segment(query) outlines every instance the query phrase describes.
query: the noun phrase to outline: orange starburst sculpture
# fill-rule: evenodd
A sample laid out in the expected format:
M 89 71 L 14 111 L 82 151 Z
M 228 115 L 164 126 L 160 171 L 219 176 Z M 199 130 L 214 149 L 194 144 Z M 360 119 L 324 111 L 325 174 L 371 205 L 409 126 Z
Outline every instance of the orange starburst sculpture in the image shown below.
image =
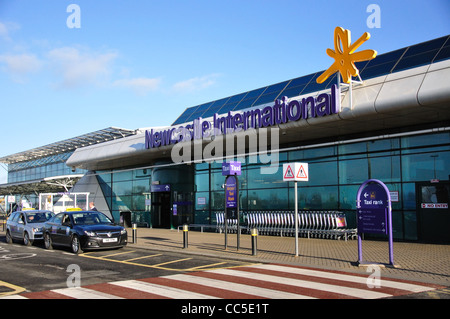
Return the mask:
M 338 70 L 342 77 L 343 83 L 350 83 L 352 76 L 355 77 L 359 75 L 359 71 L 356 67 L 354 63 L 355 62 L 370 60 L 376 57 L 377 53 L 375 50 L 364 50 L 359 52 L 355 52 L 362 44 L 370 38 L 370 34 L 366 31 L 355 43 L 351 44 L 351 31 L 340 27 L 336 27 L 334 34 L 334 44 L 335 50 L 327 48 L 326 53 L 336 61 L 323 73 L 316 79 L 316 83 L 322 83 Z

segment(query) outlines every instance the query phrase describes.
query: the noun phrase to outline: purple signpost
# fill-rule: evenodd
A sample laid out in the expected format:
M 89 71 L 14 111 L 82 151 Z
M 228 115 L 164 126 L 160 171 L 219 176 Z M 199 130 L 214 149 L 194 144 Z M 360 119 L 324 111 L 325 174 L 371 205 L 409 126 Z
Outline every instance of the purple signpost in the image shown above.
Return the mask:
M 374 263 L 364 262 L 362 256 L 362 242 L 361 235 L 364 233 L 379 234 L 384 234 L 388 235 L 389 249 L 389 261 L 390 265 L 394 266 L 393 245 L 392 216 L 392 211 L 390 193 L 388 189 L 384 183 L 375 179 L 369 179 L 362 184 L 359 189 L 357 195 L 357 217 L 358 239 L 358 264 L 361 265 L 373 264 Z
M 227 227 L 228 221 L 226 220 L 230 217 L 228 215 L 229 209 L 235 209 L 236 213 L 237 223 L 237 251 L 240 247 L 240 240 L 239 209 L 239 191 L 238 176 L 241 175 L 241 162 L 231 161 L 233 162 L 226 162 L 222 163 L 222 176 L 226 176 L 224 185 L 225 191 L 225 211 L 224 217 L 225 247 L 225 251 L 227 248 Z

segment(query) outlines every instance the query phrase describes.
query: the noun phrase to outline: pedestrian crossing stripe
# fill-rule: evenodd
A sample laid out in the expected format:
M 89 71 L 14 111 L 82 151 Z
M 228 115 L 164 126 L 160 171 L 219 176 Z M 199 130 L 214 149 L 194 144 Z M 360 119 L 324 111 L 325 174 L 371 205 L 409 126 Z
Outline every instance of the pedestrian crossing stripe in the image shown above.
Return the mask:
M 379 287 L 374 288 L 369 285 L 370 275 L 356 274 L 293 266 L 270 264 L 257 264 L 250 266 L 214 269 L 189 273 L 182 273 L 165 276 L 135 280 L 127 280 L 83 286 L 83 287 L 56 289 L 48 291 L 23 293 L 3 298 L 40 299 L 166 299 L 252 299 L 259 298 L 282 299 L 377 299 L 429 291 L 444 288 L 443 286 L 419 283 L 394 279 L 381 278 Z

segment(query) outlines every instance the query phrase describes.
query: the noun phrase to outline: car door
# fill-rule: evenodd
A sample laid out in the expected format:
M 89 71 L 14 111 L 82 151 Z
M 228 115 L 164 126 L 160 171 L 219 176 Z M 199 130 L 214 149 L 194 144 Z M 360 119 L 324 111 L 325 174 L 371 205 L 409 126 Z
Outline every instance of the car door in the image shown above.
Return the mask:
M 12 238 L 16 238 L 17 228 L 17 221 L 19 214 L 20 213 L 15 212 L 13 213 L 12 213 L 7 222 L 10 234 Z
M 57 235 L 59 239 L 59 244 L 67 246 L 70 245 L 71 234 L 70 230 L 72 226 L 72 223 L 69 214 L 64 214 L 63 218 L 62 219 L 62 223 L 58 226 L 57 231 Z
M 60 213 L 52 218 L 47 224 L 46 229 L 50 235 L 53 244 L 60 245 L 61 240 L 58 232 L 58 228 L 61 227 L 62 221 L 64 214 Z
M 26 217 L 24 213 L 20 213 L 17 219 L 16 225 L 15 228 L 15 232 L 14 237 L 17 238 L 22 239 L 26 223 Z

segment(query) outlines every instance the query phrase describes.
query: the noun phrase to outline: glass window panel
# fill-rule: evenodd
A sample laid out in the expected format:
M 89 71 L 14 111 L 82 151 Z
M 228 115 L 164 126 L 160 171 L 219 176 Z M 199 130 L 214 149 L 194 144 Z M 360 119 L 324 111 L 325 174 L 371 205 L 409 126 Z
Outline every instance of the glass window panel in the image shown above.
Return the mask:
M 363 80 L 372 78 L 384 75 L 390 74 L 392 69 L 395 65 L 397 61 L 393 61 L 393 62 L 386 63 L 374 66 L 368 66 L 360 73 L 361 77 Z
M 132 171 L 125 171 L 121 172 L 114 172 L 113 175 L 113 180 L 114 182 L 121 181 L 132 180 L 133 176 L 133 175 Z
M 133 173 L 133 178 L 136 179 L 150 179 L 152 174 L 152 170 L 150 169 L 137 169 L 132 171 Z
M 249 210 L 267 210 L 286 209 L 288 205 L 288 188 L 280 188 L 278 189 L 254 190 L 248 190 L 248 197 L 247 201 Z
M 301 150 L 297 151 L 293 151 L 289 152 L 289 161 L 299 161 L 299 162 L 307 160 L 318 159 L 333 157 L 336 155 L 337 150 L 336 146 L 329 146 L 331 147 L 314 148 Z
M 187 118 L 186 122 L 189 122 L 194 120 L 201 116 L 214 102 L 214 101 L 212 102 L 206 103 L 196 107 L 195 111 Z
M 393 139 L 376 140 L 368 142 L 367 141 L 368 146 L 368 150 L 371 152 L 390 150 L 397 149 L 400 147 L 400 140 L 397 138 L 391 138 Z
M 433 61 L 433 63 L 449 59 L 450 57 L 450 45 L 446 45 L 448 46 L 443 47 L 439 52 Z
M 224 192 L 223 190 L 221 191 L 217 191 L 211 192 L 211 197 L 210 199 L 212 207 L 215 210 L 223 210 L 224 208 Z
M 133 195 L 132 198 L 132 207 L 131 207 L 133 212 L 138 211 L 145 211 L 145 195 Z
M 216 113 L 220 112 L 219 111 L 222 107 L 228 100 L 229 99 L 228 97 L 223 99 L 215 101 L 206 112 L 203 113 L 202 117 L 205 118 L 212 116 Z
M 142 179 L 134 180 L 133 183 L 133 188 L 132 190 L 133 194 L 138 194 L 149 193 L 150 191 L 150 179 L 146 178 L 148 179 Z
M 403 211 L 404 221 L 404 231 L 405 229 L 404 235 L 404 239 L 407 240 L 418 240 L 417 229 L 417 216 L 416 211 L 405 211 L 404 213 Z
M 443 46 L 447 39 L 447 37 L 442 37 L 433 40 L 422 43 L 417 44 L 409 47 L 404 56 L 404 57 L 408 57 L 410 56 L 419 54 L 433 50 L 437 50 L 441 48 Z
M 403 233 L 403 222 L 404 224 L 402 212 L 398 211 L 393 211 L 392 214 L 392 227 L 393 235 L 394 239 L 399 239 L 403 238 L 404 234 Z M 385 236 L 380 236 L 383 237 Z
M 132 193 L 132 181 L 126 181 L 122 182 L 114 182 L 113 185 L 112 189 L 115 195 L 119 196 L 126 195 L 131 195 Z
M 412 148 L 422 146 L 427 146 L 445 144 L 449 144 L 450 138 L 450 132 L 445 132 L 441 133 L 412 136 L 402 137 L 401 142 L 402 148 Z
M 395 64 L 400 58 L 403 54 L 405 52 L 406 48 L 402 48 L 402 49 L 397 50 L 382 54 L 369 61 L 366 67 L 370 67 L 377 66 L 387 63 L 391 63 Z
M 353 160 L 343 160 L 339 162 L 339 172 L 340 184 L 353 184 L 357 183 L 361 184 L 368 179 L 368 159 L 355 159 Z
M 326 89 L 329 82 L 332 81 L 335 83 L 335 81 L 333 81 L 334 77 L 334 76 L 322 83 L 317 83 L 315 79 L 310 82 L 305 88 L 302 92 L 302 95 L 310 93 L 315 92 Z
M 416 198 L 415 183 L 403 183 L 402 186 L 402 191 L 400 195 L 402 200 L 403 208 L 404 209 L 416 209 Z
M 402 171 L 403 181 L 423 181 L 435 179 L 447 180 L 450 172 L 450 152 L 441 152 L 437 153 L 430 153 L 418 154 L 404 155 L 402 158 Z
M 265 95 L 271 93 L 275 93 L 279 94 L 281 90 L 283 90 L 285 88 L 289 81 L 286 81 L 279 83 L 269 86 L 264 93 Z
M 238 94 L 231 97 L 230 98 L 226 103 L 226 104 L 235 103 L 241 101 L 246 96 L 248 92 L 243 92 L 245 93 Z
M 124 212 L 131 211 L 132 209 L 132 196 L 113 196 L 112 201 L 113 210 L 119 211 L 120 212 Z
M 430 51 L 415 55 L 408 57 L 403 57 L 395 67 L 394 71 L 392 72 L 396 72 L 416 67 L 423 65 L 430 64 L 438 52 L 438 50 L 432 50 L 434 51 Z
M 312 186 L 317 185 L 338 185 L 338 177 L 337 162 L 332 162 L 309 163 L 309 178 L 308 185 Z
M 266 87 L 264 87 L 262 88 L 256 89 L 248 92 L 248 93 L 245 98 L 245 100 L 253 98 L 256 98 L 260 96 L 266 89 Z
M 304 184 L 302 182 L 298 191 L 298 206 L 300 210 L 328 210 L 326 209 L 334 210 L 338 209 L 338 201 L 339 195 L 338 190 L 338 186 L 316 187 L 300 187 Z M 289 208 L 292 209 L 295 207 L 295 190 L 293 186 L 289 190 L 289 199 L 290 203 Z
M 340 186 L 339 189 L 339 209 L 342 210 L 356 210 L 356 196 L 360 185 L 348 185 L 344 186 Z
M 203 162 L 204 163 L 195 164 L 195 169 L 196 171 L 207 170 L 209 169 L 209 163 Z
M 396 182 L 400 181 L 401 177 L 400 158 L 399 156 L 390 156 L 388 157 L 376 157 L 368 159 L 368 164 L 370 172 L 370 178 L 378 179 L 384 182 Z
M 217 113 L 220 114 L 225 114 L 229 112 L 230 111 L 234 110 L 234 109 L 239 102 L 235 102 L 231 103 L 228 103 L 222 107 L 220 109 Z
M 222 176 L 222 172 L 221 171 L 211 172 L 211 190 L 214 191 L 222 190 L 223 192 L 222 185 L 224 184 L 225 178 L 226 177 Z
M 307 85 L 300 85 L 302 86 L 291 87 L 293 88 L 286 89 L 281 93 L 279 98 L 286 96 L 290 98 L 293 97 L 299 96 L 306 86 Z
M 286 88 L 287 89 L 288 89 L 302 85 L 305 85 L 309 83 L 317 73 L 314 73 L 304 76 L 291 80 L 291 81 Z M 320 73 L 322 73 L 321 71 Z
M 209 173 L 207 172 L 208 173 L 198 174 L 198 172 L 195 176 L 195 181 L 196 189 L 198 192 L 205 191 L 209 191 Z
M 253 98 L 246 99 L 240 102 L 234 109 L 235 110 L 240 110 L 251 107 L 256 99 L 259 97 L 257 96 L 255 97 L 251 97 Z
M 196 107 L 189 107 L 191 108 L 187 108 L 178 118 L 173 124 L 174 125 L 184 123 L 191 114 L 195 111 Z
M 367 142 L 362 142 L 358 143 L 346 144 L 339 145 L 338 149 L 339 153 L 339 155 L 351 154 L 360 153 L 365 153 L 368 151 L 368 147 Z
M 102 181 L 106 183 L 111 183 L 112 175 L 113 174 L 109 173 L 98 172 L 97 178 Z
M 278 188 L 287 186 L 286 182 L 283 182 L 280 174 L 261 174 L 260 167 L 255 169 L 251 169 L 247 170 L 248 178 L 248 189 L 259 188 Z
M 209 210 L 209 192 L 197 192 L 195 196 L 195 210 Z

